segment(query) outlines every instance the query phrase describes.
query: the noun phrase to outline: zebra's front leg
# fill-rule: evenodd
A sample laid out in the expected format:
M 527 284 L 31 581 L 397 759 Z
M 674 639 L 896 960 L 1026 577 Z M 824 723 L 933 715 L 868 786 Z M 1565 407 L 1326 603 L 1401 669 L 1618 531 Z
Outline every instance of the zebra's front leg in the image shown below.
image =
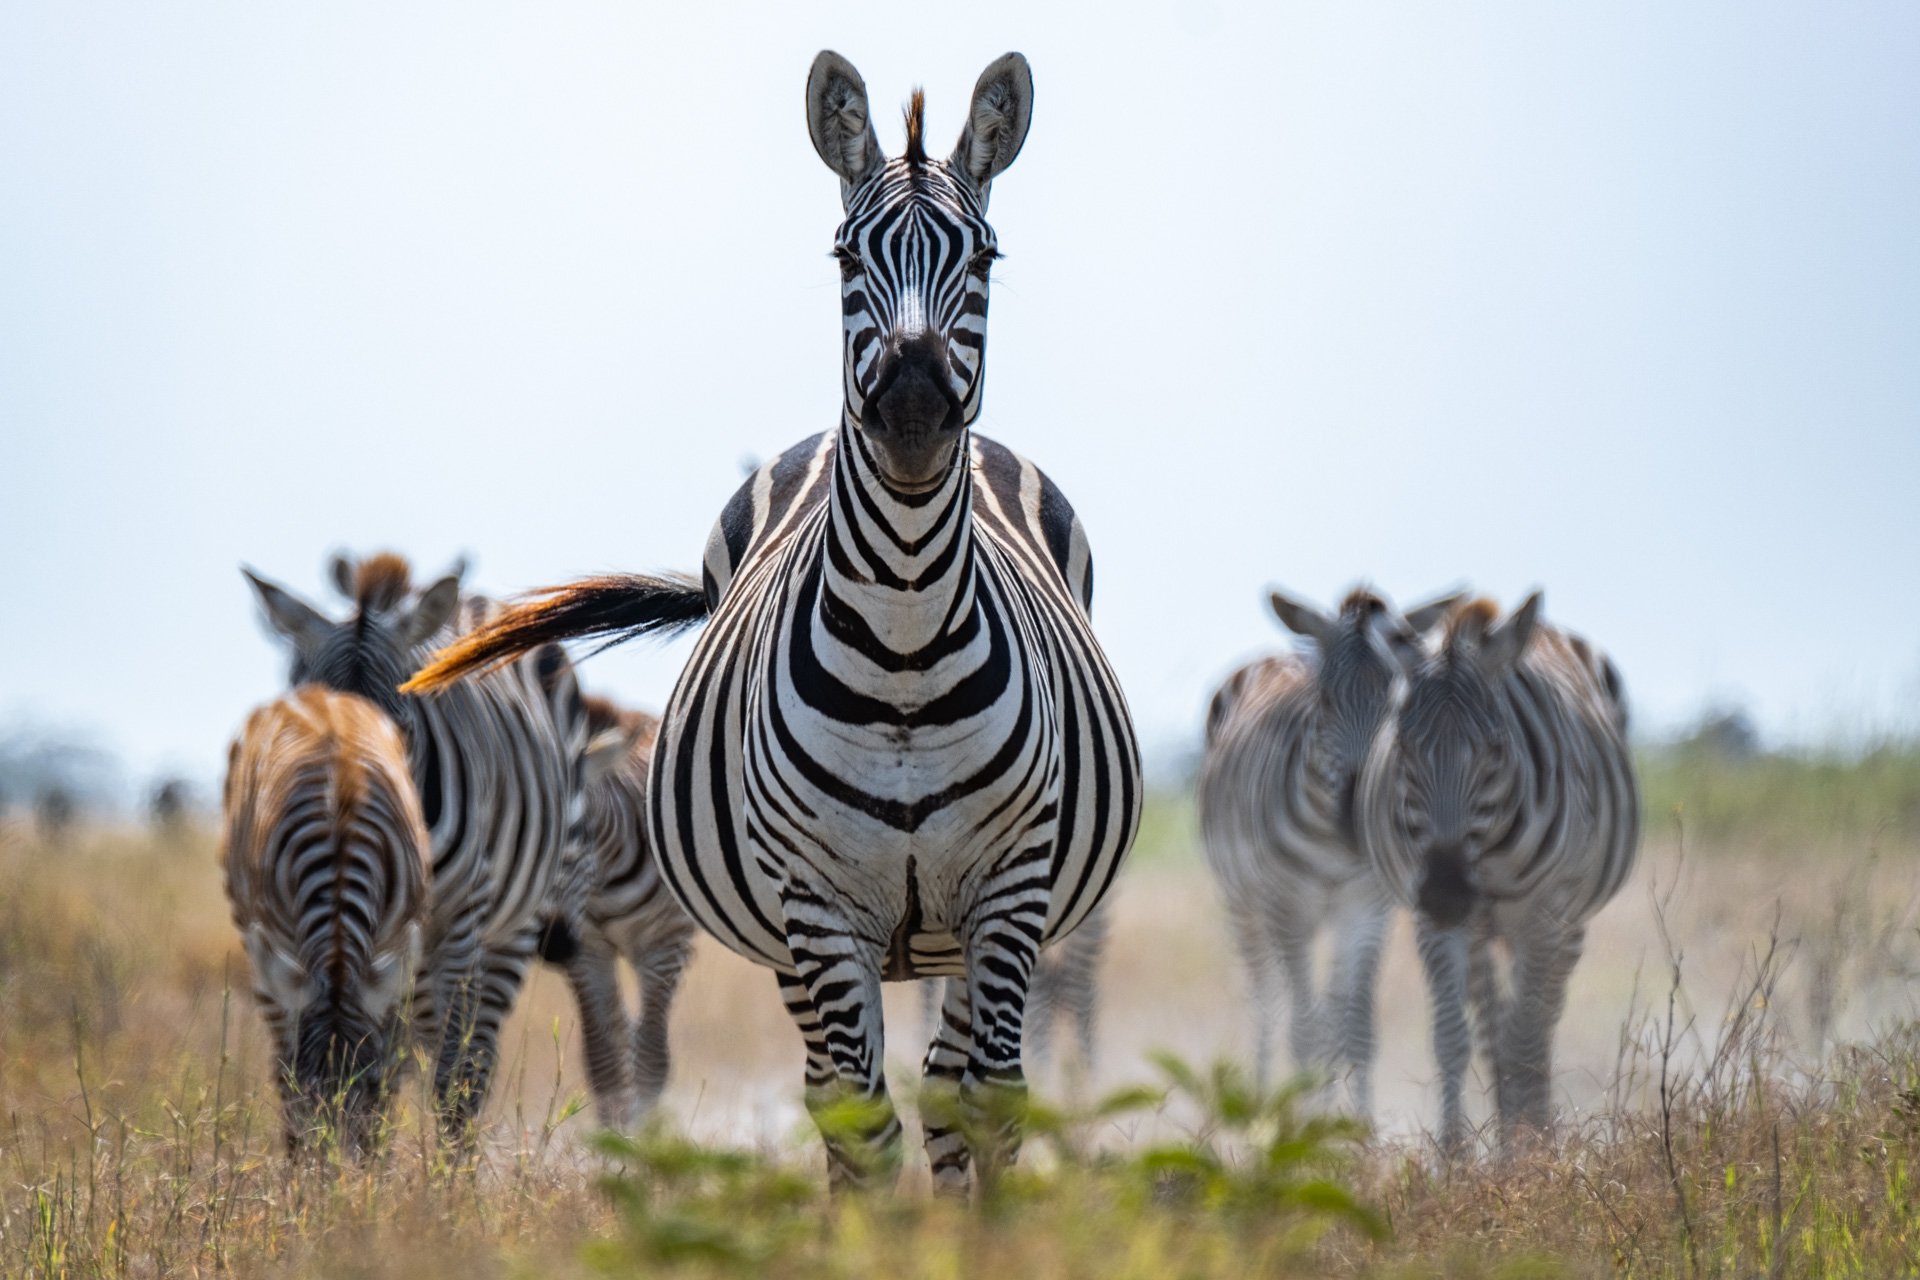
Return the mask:
M 1248 999 L 1253 1015 L 1253 1060 L 1255 1086 L 1264 1094 L 1271 1084 L 1274 1031 L 1276 1026 L 1281 976 L 1269 918 L 1263 909 L 1251 902 L 1230 900 L 1228 904 L 1229 918 L 1247 975 Z
M 1500 1135 L 1503 1150 L 1512 1150 L 1517 1140 L 1530 1133 L 1546 1133 L 1551 1121 L 1552 1047 L 1557 1024 L 1564 1010 L 1568 980 L 1584 945 L 1584 926 L 1566 924 L 1545 913 L 1523 925 L 1513 943 L 1513 992 L 1502 1030 L 1499 1057 L 1506 1085 L 1501 1094 Z
M 884 1036 L 880 970 L 881 946 L 856 936 L 830 902 L 806 889 L 791 884 L 783 894 L 788 944 L 795 972 L 779 974 L 783 1001 L 807 1045 L 806 1101 L 819 1126 L 827 1150 L 830 1185 L 834 1192 L 892 1187 L 901 1165 L 901 1123 L 887 1093 L 884 1076 Z
M 474 1123 L 483 1107 L 497 1061 L 499 1031 L 514 1002 L 536 948 L 538 929 L 530 927 L 506 944 L 484 950 L 477 965 L 459 980 L 445 1029 L 436 1074 L 436 1091 L 446 1137 L 470 1145 L 475 1137 Z
M 1050 846 L 1038 846 L 1011 859 L 984 887 L 964 944 L 971 1040 L 966 1072 L 961 1083 L 961 1107 L 971 1141 L 973 1160 L 984 1185 L 991 1186 L 1001 1170 L 1018 1156 L 1027 1090 L 1021 1057 L 1027 996 L 1049 909 Z
M 1444 927 L 1435 924 L 1423 913 L 1417 919 L 1416 940 L 1432 999 L 1432 1034 L 1434 1050 L 1441 1072 L 1442 1098 L 1441 1150 L 1450 1158 L 1465 1154 L 1468 1134 L 1463 1105 L 1463 1089 L 1473 1047 L 1467 1009 L 1469 936 L 1462 926 Z
M 928 990 L 944 993 L 934 1017 L 929 1047 L 924 1061 L 921 1111 L 925 1147 L 936 1193 L 963 1197 L 969 1189 L 971 1155 L 961 1117 L 960 1094 L 971 1056 L 971 1020 L 967 981 L 957 978 L 924 983 Z
M 1346 887 L 1343 905 L 1334 925 L 1336 951 L 1330 1005 L 1338 1024 L 1334 1032 L 1335 1060 L 1345 1075 L 1349 1101 L 1356 1115 L 1370 1121 L 1373 1109 L 1371 1073 L 1375 1051 L 1375 1002 L 1380 962 L 1392 904 L 1383 886 L 1369 877 L 1360 883 Z

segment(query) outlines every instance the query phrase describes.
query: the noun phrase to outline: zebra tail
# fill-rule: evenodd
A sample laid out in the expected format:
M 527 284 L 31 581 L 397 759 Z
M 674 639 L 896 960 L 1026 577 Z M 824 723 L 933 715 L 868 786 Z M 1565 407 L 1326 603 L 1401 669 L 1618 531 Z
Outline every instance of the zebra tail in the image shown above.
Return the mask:
M 430 662 L 399 687 L 402 693 L 423 694 L 442 690 L 464 677 L 489 670 L 545 644 L 583 637 L 604 638 L 604 647 L 642 636 L 671 636 L 705 622 L 709 612 L 704 590 L 696 580 L 681 574 L 614 574 L 594 577 L 536 592 L 437 652 Z

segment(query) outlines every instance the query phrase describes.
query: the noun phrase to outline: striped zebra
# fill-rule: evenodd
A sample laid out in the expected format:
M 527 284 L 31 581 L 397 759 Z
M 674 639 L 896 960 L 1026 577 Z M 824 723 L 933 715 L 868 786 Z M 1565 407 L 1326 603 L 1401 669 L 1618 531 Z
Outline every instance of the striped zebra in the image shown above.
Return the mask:
M 1552 1040 L 1589 919 L 1616 894 L 1634 865 L 1639 831 L 1639 805 L 1620 679 L 1611 662 L 1587 642 L 1540 621 L 1541 595 L 1536 592 L 1505 620 L 1487 599 L 1461 606 L 1447 621 L 1443 640 L 1417 664 L 1389 721 L 1375 740 L 1360 778 L 1358 809 L 1362 846 L 1395 897 L 1415 910 L 1419 950 L 1432 996 L 1433 1039 L 1442 1074 L 1442 1147 L 1461 1151 L 1468 1137 L 1460 1096 L 1472 1049 L 1469 1002 L 1492 1063 L 1502 1144 L 1549 1122 Z
M 446 652 L 412 687 L 434 688 L 527 646 L 572 635 L 632 635 L 709 621 L 664 713 L 650 793 L 652 835 L 670 886 L 699 924 L 734 951 L 773 970 L 806 1046 L 807 1101 L 823 1125 L 833 1186 L 889 1184 L 898 1172 L 900 1125 L 883 1078 L 882 982 L 954 975 L 925 1064 L 926 1144 L 939 1188 L 964 1191 L 974 1163 L 989 1177 L 1017 1152 L 1023 1022 L 1030 975 L 1041 946 L 1069 936 L 1103 899 L 1137 830 L 1141 790 L 1137 747 L 1121 691 L 1090 629 L 1091 557 L 1083 529 L 1060 490 L 1031 463 L 970 431 L 981 402 L 988 272 L 998 250 L 984 215 L 990 183 L 1021 149 L 1033 93 L 1026 59 L 1009 53 L 980 76 L 957 148 L 946 161 L 927 157 L 918 92 L 908 110 L 906 154 L 883 159 L 858 72 L 830 51 L 815 60 L 805 96 L 813 145 L 841 181 L 846 216 L 834 244 L 842 275 L 844 397 L 840 425 L 761 466 L 723 510 L 704 557 L 704 588 L 677 577 L 610 576 L 554 590 Z
M 435 1091 L 448 1132 L 465 1136 L 483 1103 L 498 1054 L 498 1034 L 545 929 L 580 918 L 592 878 L 575 846 L 587 721 L 569 660 L 556 645 L 480 680 L 431 700 L 400 694 L 397 687 L 433 649 L 481 622 L 495 606 L 478 597 L 461 598 L 459 569 L 416 591 L 405 559 L 385 552 L 357 563 L 341 555 L 331 565 L 335 584 L 354 602 L 349 617 L 336 622 L 280 586 L 245 570 L 270 626 L 292 651 L 291 683 L 316 683 L 372 702 L 400 728 L 433 855 L 431 904 L 417 1002 L 435 1059 Z
M 604 1125 L 624 1129 L 653 1110 L 665 1086 L 670 1066 L 668 1027 L 673 998 L 691 951 L 694 925 L 665 887 L 646 826 L 647 785 L 659 721 L 647 713 L 622 709 L 602 697 L 584 699 L 591 736 L 587 751 L 583 865 L 592 868 L 593 878 L 579 929 L 552 928 L 543 939 L 542 957 L 564 968 L 575 995 L 585 1029 L 586 1067 Z M 629 1022 L 619 988 L 616 960 L 624 956 L 640 978 L 641 1007 L 637 1022 Z
M 1205 855 L 1221 889 L 1248 978 L 1255 1023 L 1255 1078 L 1262 1090 L 1269 1085 L 1277 998 L 1284 988 L 1289 1008 L 1289 1044 L 1296 1069 L 1321 1068 L 1343 1076 L 1356 1114 L 1370 1115 L 1376 978 L 1391 903 L 1359 850 L 1354 833 L 1354 791 L 1361 763 L 1391 704 L 1392 690 L 1425 632 L 1462 598 L 1457 591 L 1400 614 L 1379 593 L 1356 586 L 1331 617 L 1276 590 L 1269 599 L 1275 615 L 1305 646 L 1304 653 L 1265 657 L 1234 671 L 1214 695 L 1207 719 L 1207 748 L 1197 787 Z M 1334 960 L 1324 985 L 1316 977 L 1314 946 L 1321 935 L 1333 938 Z
M 254 711 L 231 747 L 224 789 L 221 853 L 226 893 L 249 960 L 255 996 L 274 1046 L 289 1152 L 294 1151 L 321 1126 L 331 1124 L 346 1149 L 357 1153 L 369 1147 L 404 1051 L 405 997 L 412 984 L 428 919 L 430 860 L 428 839 L 401 736 L 391 719 L 365 699 L 308 683 Z

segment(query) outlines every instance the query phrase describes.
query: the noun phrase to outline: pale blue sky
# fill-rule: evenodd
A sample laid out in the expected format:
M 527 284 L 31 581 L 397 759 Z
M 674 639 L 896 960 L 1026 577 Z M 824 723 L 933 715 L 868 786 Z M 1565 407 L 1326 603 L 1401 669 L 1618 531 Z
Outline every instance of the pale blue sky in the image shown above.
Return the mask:
M 1010 47 L 1032 59 L 1038 95 L 1028 147 L 993 192 L 1000 242 L 983 428 L 1051 471 L 1089 524 L 1098 563 L 1097 623 L 1156 751 L 1194 741 L 1212 683 L 1279 637 L 1262 606 L 1268 582 L 1326 602 L 1362 575 L 1404 599 L 1462 579 L 1509 599 L 1544 584 L 1550 613 L 1615 651 L 1644 725 L 1674 725 L 1714 698 L 1747 701 L 1776 740 L 1914 722 L 1920 699 L 1920 144 L 1920 6 L 1770 3 L 969 5 L 98 5 L 12 2 L 0 13 L 0 711 L 91 728 L 141 771 L 167 765 L 212 778 L 241 714 L 283 677 L 235 568 L 243 560 L 318 596 L 328 549 L 396 546 L 432 569 L 467 550 L 481 587 L 506 590 L 611 567 L 691 567 L 740 464 L 833 424 L 838 405 L 837 185 L 806 141 L 801 88 L 815 50 L 836 47 L 866 74 L 889 150 L 900 145 L 895 103 L 924 83 L 933 137 L 950 137 L 977 71 Z M 657 708 L 685 649 L 594 658 L 587 682 Z

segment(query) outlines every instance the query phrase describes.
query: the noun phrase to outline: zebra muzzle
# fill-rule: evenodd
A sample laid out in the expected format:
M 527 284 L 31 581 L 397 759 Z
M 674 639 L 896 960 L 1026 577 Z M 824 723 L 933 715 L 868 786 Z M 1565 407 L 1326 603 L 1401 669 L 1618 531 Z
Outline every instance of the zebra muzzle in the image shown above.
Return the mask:
M 903 344 L 888 362 L 868 400 L 867 426 L 877 434 L 905 443 L 939 436 L 960 429 L 960 402 L 951 389 L 947 362 L 935 343 L 928 339 L 915 339 Z

